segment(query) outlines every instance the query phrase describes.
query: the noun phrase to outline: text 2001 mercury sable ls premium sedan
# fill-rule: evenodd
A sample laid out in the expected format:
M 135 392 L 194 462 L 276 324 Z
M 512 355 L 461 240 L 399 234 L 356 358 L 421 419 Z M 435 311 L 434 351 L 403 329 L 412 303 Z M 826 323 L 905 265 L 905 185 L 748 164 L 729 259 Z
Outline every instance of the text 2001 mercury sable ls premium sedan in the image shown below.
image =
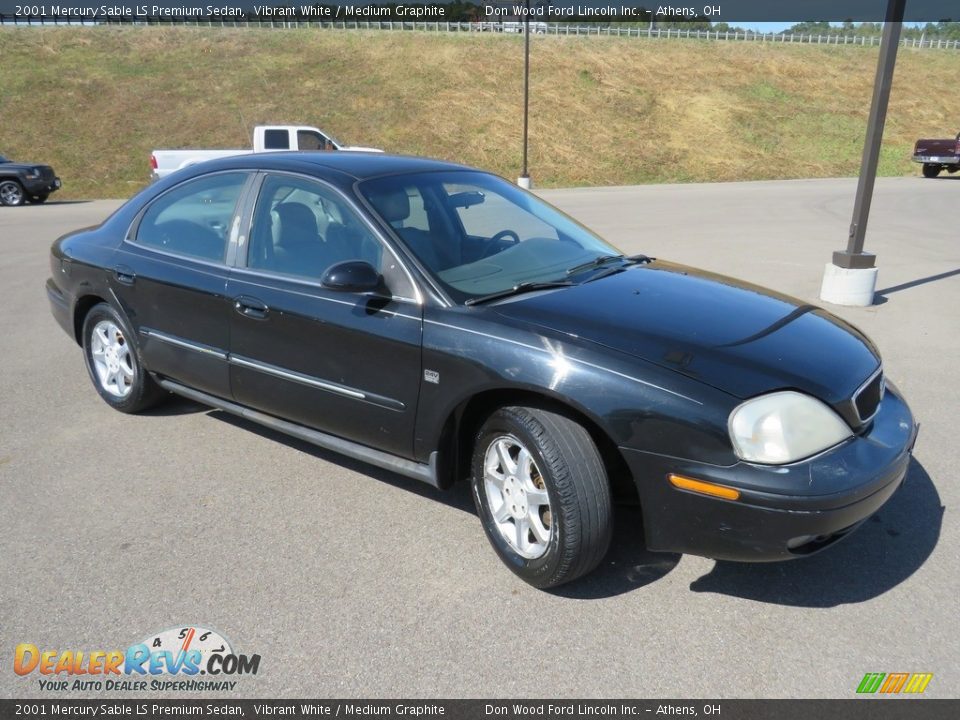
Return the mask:
M 610 544 L 613 495 L 627 492 L 641 505 L 648 548 L 739 560 L 778 560 L 808 555 L 847 534 L 888 500 L 904 479 L 917 429 L 907 403 L 883 375 L 879 352 L 861 332 L 823 310 L 742 282 L 643 256 L 628 257 L 541 200 L 490 174 L 454 164 L 385 155 L 296 153 L 225 158 L 176 173 L 138 194 L 102 224 L 55 241 L 47 290 L 55 318 L 81 346 L 93 385 L 108 404 L 124 412 L 139 412 L 172 392 L 442 488 L 469 477 L 482 526 L 503 563 L 532 586 L 552 587 L 595 569 Z

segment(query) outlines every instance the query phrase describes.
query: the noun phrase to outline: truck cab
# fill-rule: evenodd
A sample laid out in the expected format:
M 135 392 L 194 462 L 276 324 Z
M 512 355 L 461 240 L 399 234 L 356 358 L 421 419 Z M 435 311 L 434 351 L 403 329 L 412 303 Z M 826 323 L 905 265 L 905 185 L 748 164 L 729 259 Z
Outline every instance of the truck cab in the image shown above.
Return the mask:
M 342 147 L 335 139 L 325 134 L 316 128 L 307 126 L 275 126 L 263 125 L 255 127 L 253 141 L 253 149 L 255 153 L 262 152 L 298 150 L 338 150 Z
M 166 176 L 175 171 L 206 161 L 220 158 L 254 153 L 286 151 L 344 151 L 383 152 L 379 149 L 355 146 L 344 146 L 331 136 L 312 126 L 284 125 L 259 125 L 254 128 L 252 149 L 188 149 L 154 150 L 150 157 L 151 179 L 156 180 Z

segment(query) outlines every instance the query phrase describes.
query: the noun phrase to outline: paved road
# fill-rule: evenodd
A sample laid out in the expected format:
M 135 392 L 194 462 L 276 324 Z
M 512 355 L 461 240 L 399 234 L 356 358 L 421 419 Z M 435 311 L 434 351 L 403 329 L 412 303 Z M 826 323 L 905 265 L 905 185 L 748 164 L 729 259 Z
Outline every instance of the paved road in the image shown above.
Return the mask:
M 888 373 L 907 394 L 923 427 L 906 487 L 872 522 L 826 554 L 788 564 L 748 565 L 647 553 L 636 533 L 636 512 L 620 510 L 615 548 L 598 573 L 553 595 L 534 591 L 501 567 L 483 536 L 466 491 L 441 495 L 411 481 L 356 464 L 186 402 L 173 402 L 152 416 L 128 417 L 111 411 L 90 388 L 79 352 L 50 318 L 43 290 L 49 242 L 63 231 L 102 220 L 116 201 L 0 209 L 0 361 L 0 697 L 42 695 L 35 680 L 16 677 L 11 670 L 13 645 L 28 641 L 50 649 L 120 649 L 164 628 L 196 622 L 221 631 L 238 651 L 262 655 L 261 674 L 242 679 L 236 691 L 244 696 L 849 697 L 866 671 L 935 672 L 928 696 L 960 696 L 960 656 L 957 652 L 958 575 L 957 390 L 960 385 L 960 237 L 958 180 L 880 180 L 867 245 L 880 256 L 880 305 L 837 311 L 869 332 L 884 353 Z M 629 250 L 697 264 L 816 301 L 823 264 L 845 241 L 855 186 L 850 179 L 551 191 L 543 194 Z

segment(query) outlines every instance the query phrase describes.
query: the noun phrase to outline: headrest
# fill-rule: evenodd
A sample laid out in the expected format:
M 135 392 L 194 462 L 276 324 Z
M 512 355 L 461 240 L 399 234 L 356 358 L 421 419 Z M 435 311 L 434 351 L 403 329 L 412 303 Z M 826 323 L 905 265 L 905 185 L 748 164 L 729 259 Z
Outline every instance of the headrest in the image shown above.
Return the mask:
M 278 204 L 274 209 L 280 220 L 280 227 L 278 245 L 289 247 L 293 245 L 317 242 L 319 233 L 315 215 L 307 206 L 296 202 Z
M 410 206 L 409 197 L 404 189 L 394 190 L 373 195 L 370 198 L 371 203 L 382 217 L 389 223 L 393 223 L 405 220 L 410 216 Z

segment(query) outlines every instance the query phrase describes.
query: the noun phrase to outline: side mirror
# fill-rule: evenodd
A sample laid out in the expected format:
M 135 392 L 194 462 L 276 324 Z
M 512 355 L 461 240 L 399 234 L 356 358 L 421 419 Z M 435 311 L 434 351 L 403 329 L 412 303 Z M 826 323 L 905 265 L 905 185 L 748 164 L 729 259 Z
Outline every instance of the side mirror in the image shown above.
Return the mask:
M 330 290 L 346 292 L 366 292 L 375 291 L 382 288 L 382 277 L 372 265 L 365 261 L 357 260 L 351 260 L 338 263 L 331 266 L 322 276 L 321 283 L 323 287 Z

